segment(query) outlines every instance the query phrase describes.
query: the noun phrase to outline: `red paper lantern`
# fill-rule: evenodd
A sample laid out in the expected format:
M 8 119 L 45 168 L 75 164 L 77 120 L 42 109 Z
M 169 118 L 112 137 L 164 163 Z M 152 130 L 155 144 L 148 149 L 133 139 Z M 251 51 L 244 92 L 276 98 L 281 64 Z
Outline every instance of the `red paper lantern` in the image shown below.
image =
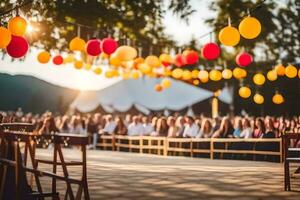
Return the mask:
M 215 43 L 214 43 L 211 42 L 206 44 L 202 47 L 201 52 L 202 57 L 208 60 L 213 60 L 219 57 L 221 51 L 218 45 Z
M 88 41 L 86 45 L 86 51 L 88 55 L 93 56 L 99 56 L 101 53 L 101 41 L 98 39 L 92 39 Z
M 52 60 L 55 65 L 59 65 L 63 64 L 63 57 L 59 55 L 56 56 L 52 59 L 54 60 Z
M 100 48 L 101 46 L 101 51 L 109 55 L 110 55 L 115 52 L 118 46 L 117 42 L 113 39 L 111 38 L 106 38 L 102 40 L 101 44 Z
M 176 56 L 175 54 L 174 61 L 175 66 L 180 67 L 181 67 L 186 64 L 185 61 L 185 60 L 182 54 L 177 54 Z
M 20 58 L 24 56 L 27 52 L 29 48 L 29 45 L 27 41 L 24 37 L 20 36 L 12 36 L 12 38 L 9 44 L 6 49 L 7 52 L 11 57 L 16 58 Z
M 240 66 L 245 67 L 252 63 L 253 59 L 251 55 L 250 54 L 246 52 L 243 52 L 239 54 L 236 57 L 236 63 Z
M 198 53 L 196 51 L 192 50 L 186 50 L 183 52 L 183 56 L 185 60 L 185 63 L 189 65 L 193 65 L 197 63 L 199 59 Z

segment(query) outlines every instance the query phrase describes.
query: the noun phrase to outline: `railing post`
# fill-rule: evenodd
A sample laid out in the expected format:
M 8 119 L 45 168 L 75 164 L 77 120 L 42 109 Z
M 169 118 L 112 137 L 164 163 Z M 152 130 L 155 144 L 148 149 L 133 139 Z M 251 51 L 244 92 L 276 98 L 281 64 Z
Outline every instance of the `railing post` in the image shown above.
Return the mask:
M 193 140 L 191 138 L 190 145 L 190 152 L 191 150 L 190 155 L 192 158 L 193 156 Z
M 163 155 L 166 156 L 168 155 L 168 140 L 166 136 L 163 141 L 164 145 Z
M 214 141 L 213 140 L 215 139 L 211 138 L 210 145 L 210 159 L 214 159 Z
M 143 153 L 143 136 L 140 136 L 139 143 L 139 153 Z

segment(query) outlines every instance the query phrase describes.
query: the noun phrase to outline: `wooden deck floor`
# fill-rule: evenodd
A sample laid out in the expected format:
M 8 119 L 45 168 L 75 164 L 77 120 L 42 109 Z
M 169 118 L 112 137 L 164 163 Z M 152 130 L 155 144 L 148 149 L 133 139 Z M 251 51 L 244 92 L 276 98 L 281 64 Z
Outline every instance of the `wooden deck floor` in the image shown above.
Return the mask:
M 300 199 L 300 176 L 292 179 L 294 192 L 283 192 L 283 171 L 282 164 L 276 163 L 248 161 L 224 160 L 214 160 L 197 158 L 175 157 L 166 157 L 151 155 L 144 155 L 133 153 L 114 152 L 106 151 L 92 150 L 87 152 L 88 158 L 88 179 L 91 199 L 148 199 L 217 199 L 228 200 L 236 199 L 240 200 L 247 199 L 253 199 L 257 200 L 266 199 L 274 200 L 289 199 Z M 66 149 L 65 154 L 67 158 L 76 159 L 80 156 L 79 151 L 74 149 Z M 38 149 L 37 157 L 42 158 L 46 158 L 51 156 L 52 151 Z M 51 181 L 47 178 L 43 178 L 42 183 L 46 191 L 50 191 L 51 185 Z M 71 177 L 78 177 L 80 170 L 75 167 L 69 169 Z M 64 182 L 59 182 L 58 186 L 61 195 L 63 196 L 65 188 Z M 51 170 L 49 166 L 41 164 L 40 169 Z

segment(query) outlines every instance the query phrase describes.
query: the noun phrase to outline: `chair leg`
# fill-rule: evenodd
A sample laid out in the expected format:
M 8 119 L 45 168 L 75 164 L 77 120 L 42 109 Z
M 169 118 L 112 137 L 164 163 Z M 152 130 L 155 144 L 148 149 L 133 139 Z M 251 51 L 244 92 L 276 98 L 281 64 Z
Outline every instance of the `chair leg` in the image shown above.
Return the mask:
M 290 177 L 289 162 L 287 161 L 285 161 L 284 166 L 284 176 L 285 180 L 284 178 L 285 184 L 284 182 L 285 188 L 284 187 L 285 191 L 289 191 L 291 190 L 290 183 Z

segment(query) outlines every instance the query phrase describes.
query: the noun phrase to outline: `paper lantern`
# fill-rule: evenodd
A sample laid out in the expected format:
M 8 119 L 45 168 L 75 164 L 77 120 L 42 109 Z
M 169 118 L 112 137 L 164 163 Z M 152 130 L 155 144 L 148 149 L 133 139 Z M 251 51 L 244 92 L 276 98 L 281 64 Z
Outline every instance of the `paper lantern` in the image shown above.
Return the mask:
M 201 82 L 197 79 L 193 80 L 193 82 L 194 85 L 199 85 L 200 83 Z
M 52 60 L 53 64 L 58 65 L 59 65 L 63 64 L 63 60 L 64 60 L 62 56 L 60 55 L 58 55 L 54 57 L 53 58 Z
M 244 67 L 245 67 L 252 63 L 253 59 L 251 55 L 250 54 L 246 52 L 241 52 L 243 53 L 239 53 L 236 57 L 236 61 L 237 65 Z
M 12 36 L 12 38 L 9 44 L 6 49 L 7 52 L 11 57 L 16 58 L 20 58 L 26 55 L 27 52 L 29 48 L 29 45 L 27 41 L 24 37 L 20 36 Z
M 167 87 L 168 89 L 171 85 L 171 80 L 167 78 L 164 78 L 161 82 L 161 86 L 166 89 Z
M 229 69 L 224 69 L 222 72 L 222 77 L 225 79 L 231 79 L 232 78 L 232 74 L 233 74 L 231 70 Z
M 107 54 L 103 52 L 101 52 L 100 57 L 102 59 L 108 59 L 110 55 Z
M 82 39 L 80 37 L 76 37 L 72 39 L 69 44 L 69 49 L 72 51 L 83 51 L 85 50 L 86 42 Z
M 138 69 L 144 74 L 150 74 L 152 72 L 152 68 L 146 63 L 141 63 L 138 65 Z
M 101 53 L 101 47 L 100 49 L 101 41 L 98 39 L 92 39 L 88 41 L 85 48 L 86 49 L 86 53 L 91 56 L 99 56 Z
M 37 59 L 39 63 L 44 64 L 48 63 L 51 57 L 50 53 L 46 51 L 42 51 L 44 52 L 41 52 L 38 54 Z
M 257 85 L 263 85 L 265 82 L 265 76 L 263 74 L 257 73 L 259 74 L 255 74 L 253 78 L 253 82 Z
M 93 66 L 89 63 L 86 63 L 84 67 L 85 70 L 90 70 L 92 67 Z
M 264 97 L 260 94 L 256 93 L 253 97 L 254 102 L 257 104 L 263 104 L 264 102 Z
M 251 94 L 251 91 L 249 87 L 244 87 L 246 86 L 242 87 L 239 89 L 239 95 L 243 98 L 249 98 Z
M 174 61 L 174 65 L 178 67 L 181 67 L 185 65 L 185 63 L 186 65 L 185 60 L 182 54 L 177 54 L 176 56 L 175 54 Z
M 103 52 L 108 55 L 110 55 L 115 52 L 118 46 L 118 44 L 114 39 L 110 38 L 106 38 L 102 40 L 101 44 L 100 48 L 101 47 L 102 52 Z
M 298 72 L 296 67 L 292 65 L 288 65 L 285 69 L 285 75 L 289 78 L 295 78 L 296 77 Z
M 201 52 L 202 57 L 206 59 L 207 60 L 213 60 L 219 57 L 221 51 L 218 45 L 215 43 L 214 43 L 211 42 L 206 44 L 202 47 Z
M 177 68 L 173 70 L 172 73 L 172 77 L 176 79 L 180 79 L 182 77 L 183 71 L 182 69 L 178 68 Z
M 156 84 L 155 87 L 155 91 L 160 92 L 164 89 L 163 88 L 160 84 Z
M 240 39 L 240 35 L 238 30 L 235 28 L 229 25 L 228 26 L 223 28 L 219 33 L 218 37 L 221 43 L 226 46 L 235 46 L 239 43 Z
M 275 71 L 276 71 L 278 76 L 284 76 L 285 74 L 285 67 L 281 64 L 279 64 L 275 66 Z
M 236 67 L 238 68 L 234 68 L 233 72 L 233 76 L 237 79 L 241 79 L 246 77 L 247 75 L 247 74 L 246 70 L 245 70 L 241 68 Z
M 161 63 L 158 57 L 153 55 L 149 55 L 151 56 L 147 56 L 145 60 L 145 63 L 149 65 L 150 67 L 157 68 L 161 66 Z
M 8 23 L 8 28 L 12 35 L 17 36 L 23 36 L 25 34 L 27 27 L 27 23 L 25 19 L 19 16 L 12 18 Z
M 298 76 L 300 79 L 300 68 L 298 72 Z
M 94 69 L 93 72 L 98 75 L 100 75 L 102 73 L 102 69 L 99 67 L 98 67 Z
M 12 38 L 11 32 L 7 29 L 4 27 L 0 27 L 0 49 L 2 48 L 6 48 L 9 44 Z
M 163 66 L 167 67 L 168 66 L 172 63 L 172 57 L 168 54 L 163 53 L 163 55 L 162 53 L 159 57 L 159 59 Z
M 211 70 L 209 74 L 209 78 L 213 81 L 220 81 L 222 77 L 222 73 L 219 71 L 214 69 L 212 70 Z
M 277 92 L 276 93 L 273 97 L 272 100 L 274 104 L 282 104 L 284 101 L 284 97 L 280 94 Z
M 188 70 L 184 70 L 182 75 L 182 79 L 185 80 L 190 80 L 192 77 L 192 75 L 190 71 Z
M 185 63 L 189 65 L 193 65 L 197 63 L 199 61 L 199 57 L 197 52 L 193 50 L 185 50 L 182 55 L 183 55 Z
M 77 69 L 81 69 L 82 68 L 84 63 L 81 61 L 75 61 L 74 64 L 74 68 Z
M 240 22 L 239 27 L 239 31 L 242 36 L 243 37 L 247 39 L 253 39 L 257 37 L 261 32 L 261 24 L 258 19 L 257 19 L 254 17 L 247 16 L 249 17 L 246 17 Z
M 208 81 L 209 77 L 209 73 L 205 70 L 200 70 L 198 76 L 198 77 L 202 82 L 202 80 L 206 80 L 207 79 Z
M 118 58 L 122 61 L 128 61 L 132 60 L 137 57 L 137 50 L 135 48 L 128 46 L 121 46 L 119 47 L 118 47 L 115 53 Z
M 136 79 L 138 79 L 140 76 L 139 72 L 136 70 L 135 70 L 131 72 L 131 78 Z
M 121 65 L 121 61 L 114 53 L 113 56 L 112 55 L 109 59 L 109 64 L 113 66 L 117 67 Z
M 277 72 L 275 70 L 271 70 L 270 71 L 269 70 L 267 74 L 267 78 L 269 81 L 273 81 L 277 80 Z
M 193 79 L 198 78 L 199 72 L 199 70 L 195 70 L 197 69 L 194 70 L 190 73 L 192 73 L 191 76 L 192 74 L 192 78 L 195 78 Z
M 71 63 L 73 63 L 75 59 L 73 55 L 72 54 L 68 55 L 68 56 L 64 58 L 64 64 Z
M 140 57 L 136 58 L 135 58 L 133 62 L 133 67 L 134 69 L 138 69 L 140 64 L 144 63 L 145 62 L 144 58 Z
M 171 76 L 172 75 L 172 71 L 170 69 L 166 68 L 165 67 L 163 74 L 165 76 Z

